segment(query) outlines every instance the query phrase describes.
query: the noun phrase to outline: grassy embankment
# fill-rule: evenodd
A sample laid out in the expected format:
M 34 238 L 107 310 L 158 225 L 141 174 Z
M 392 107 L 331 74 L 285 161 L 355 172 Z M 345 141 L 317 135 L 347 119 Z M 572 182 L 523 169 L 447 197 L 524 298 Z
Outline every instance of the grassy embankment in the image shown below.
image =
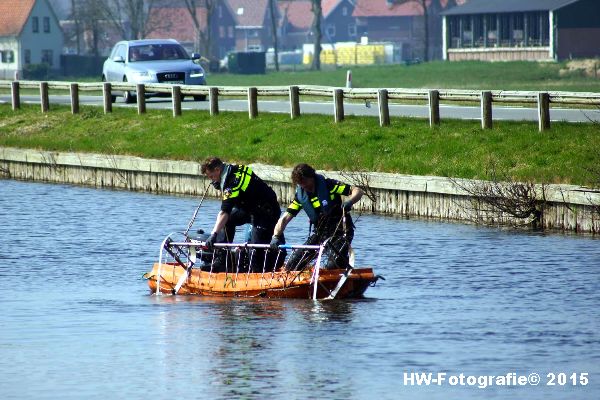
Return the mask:
M 68 107 L 53 106 L 47 115 L 41 115 L 38 106 L 26 106 L 14 113 L 8 105 L 0 105 L 0 146 L 66 151 L 137 155 L 142 157 L 189 160 L 200 160 L 210 155 L 218 155 L 226 159 L 241 162 L 260 162 L 279 165 L 291 166 L 298 162 L 307 162 L 324 169 L 365 170 L 484 179 L 486 168 L 495 163 L 515 179 L 542 182 L 585 184 L 595 181 L 588 170 L 599 164 L 600 129 L 597 125 L 556 123 L 550 132 L 538 133 L 536 123 L 526 122 L 518 123 L 498 122 L 492 130 L 482 132 L 477 121 L 444 120 L 439 128 L 430 129 L 426 121 L 414 119 L 394 120 L 391 127 L 381 128 L 376 118 L 349 117 L 342 124 L 334 124 L 329 116 L 306 115 L 292 121 L 289 116 L 260 114 L 258 119 L 249 121 L 246 113 L 223 113 L 213 118 L 206 112 L 187 112 L 180 118 L 173 118 L 169 111 L 150 110 L 146 115 L 138 116 L 134 109 L 116 108 L 112 114 L 105 116 L 100 108 L 84 107 L 79 115 L 71 115 Z
M 199 160 L 213 154 L 237 162 L 260 162 L 288 166 L 303 161 L 325 169 L 364 170 L 470 178 L 486 178 L 486 170 L 493 164 L 515 179 L 549 183 L 592 184 L 599 178 L 592 173 L 600 163 L 600 125 L 591 123 L 581 124 L 553 123 L 551 131 L 539 133 L 535 122 L 495 122 L 493 130 L 481 131 L 479 121 L 443 120 L 440 128 L 430 129 L 426 120 L 392 118 L 392 127 L 380 128 L 376 117 L 348 117 L 342 124 L 334 124 L 330 116 L 304 115 L 293 122 L 288 116 L 262 113 L 257 120 L 248 120 L 247 113 L 224 113 L 212 118 L 207 112 L 187 111 L 182 117 L 174 119 L 169 111 L 150 110 L 145 116 L 138 116 L 134 109 L 116 108 L 112 114 L 104 115 L 101 109 L 84 107 L 79 115 L 71 115 L 68 108 L 53 105 L 48 115 L 41 115 L 38 106 L 26 106 L 14 113 L 8 105 L 0 105 L 0 146 L 114 154 L 127 154 L 153 158 Z M 514 63 L 432 63 L 413 66 L 392 66 L 353 68 L 354 82 L 362 87 L 435 87 L 484 89 L 569 90 L 600 91 L 600 84 L 589 78 L 558 75 L 558 64 Z M 273 73 L 261 76 L 216 75 L 209 77 L 211 85 L 265 85 L 302 84 L 339 85 L 345 78 L 345 70 L 321 72 Z

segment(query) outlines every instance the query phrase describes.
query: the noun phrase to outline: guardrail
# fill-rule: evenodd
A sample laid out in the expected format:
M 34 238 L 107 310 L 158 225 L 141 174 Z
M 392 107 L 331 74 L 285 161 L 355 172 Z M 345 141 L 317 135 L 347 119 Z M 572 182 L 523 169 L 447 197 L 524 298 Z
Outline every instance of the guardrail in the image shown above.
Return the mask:
M 145 92 L 172 94 L 173 100 L 173 116 L 181 116 L 181 107 L 182 95 L 208 96 L 210 104 L 210 115 L 219 114 L 219 96 L 232 97 L 247 96 L 249 119 L 258 117 L 258 97 L 280 96 L 289 96 L 291 119 L 300 117 L 300 96 L 327 97 L 332 99 L 334 107 L 334 119 L 337 124 L 344 120 L 344 99 L 377 100 L 378 104 L 380 126 L 390 126 L 389 100 L 426 101 L 429 107 L 429 122 L 431 127 L 440 124 L 440 101 L 473 102 L 481 105 L 481 129 L 493 128 L 493 103 L 520 103 L 537 104 L 539 131 L 550 129 L 550 104 L 575 105 L 591 105 L 600 106 L 600 93 L 588 92 L 566 92 L 506 91 L 496 90 L 486 91 L 443 89 L 407 89 L 397 88 L 385 89 L 363 88 L 342 88 L 306 85 L 249 87 L 180 85 L 162 84 L 138 84 L 123 82 L 74 83 L 55 81 L 0 81 L 0 88 L 11 89 L 13 110 L 20 108 L 20 89 L 39 89 L 42 113 L 49 112 L 49 90 L 70 90 L 72 113 L 79 113 L 79 91 L 102 91 L 103 95 L 104 113 L 112 112 L 112 104 L 113 92 L 136 91 L 138 114 L 146 113 Z

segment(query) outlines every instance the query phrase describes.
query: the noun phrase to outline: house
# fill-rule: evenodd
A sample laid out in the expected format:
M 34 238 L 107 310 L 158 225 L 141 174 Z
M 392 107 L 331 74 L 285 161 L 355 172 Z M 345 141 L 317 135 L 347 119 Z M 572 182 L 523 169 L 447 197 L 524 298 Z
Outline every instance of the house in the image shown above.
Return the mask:
M 213 10 L 210 22 L 210 36 L 206 30 L 208 11 L 201 1 L 197 3 L 202 5 L 196 8 L 196 18 L 203 37 L 199 37 L 196 31 L 193 17 L 187 7 L 182 2 L 172 2 L 168 5 L 157 6 L 152 9 L 149 21 L 151 28 L 148 38 L 171 38 L 177 40 L 190 52 L 200 52 L 202 56 L 211 59 L 220 59 L 235 47 L 235 27 L 236 21 L 227 2 L 218 2 Z M 206 40 L 210 40 L 210 49 L 206 49 Z
M 48 0 L 0 0 L 0 79 L 13 79 L 17 76 L 22 76 L 23 69 L 28 65 L 46 63 L 51 69 L 56 70 L 60 68 L 60 57 L 63 46 L 63 34 L 56 16 Z
M 303 44 L 314 42 L 312 29 L 314 20 L 314 14 L 311 0 L 286 0 L 277 2 L 280 14 L 281 46 L 282 49 L 294 49 L 301 48 Z M 331 44 L 339 42 L 356 42 L 358 38 L 356 24 L 356 19 L 352 15 L 354 7 L 354 1 L 350 0 L 322 0 L 322 21 L 321 25 L 323 42 Z
M 264 51 L 273 46 L 273 34 L 270 9 L 269 4 L 269 0 L 226 0 L 236 20 L 235 33 L 235 50 L 244 52 L 251 51 Z M 275 7 L 276 18 L 277 22 L 279 18 L 277 7 Z
M 600 56 L 600 2 L 596 0 L 471 0 L 464 5 L 455 7 L 443 13 L 443 58 L 451 61 L 466 60 L 551 60 Z
M 404 60 L 418 58 L 423 58 L 424 44 L 424 27 L 423 10 L 418 1 L 410 1 L 399 4 L 389 0 L 356 0 L 353 15 L 356 19 L 357 35 L 364 38 L 363 41 L 374 42 L 389 42 L 394 43 L 398 53 L 396 58 Z
M 284 1 L 278 1 L 278 5 L 280 17 L 280 33 L 279 48 L 283 50 L 292 50 L 301 49 L 303 44 L 312 42 L 311 33 L 314 17 L 312 9 L 312 5 L 310 0 L 288 0 Z

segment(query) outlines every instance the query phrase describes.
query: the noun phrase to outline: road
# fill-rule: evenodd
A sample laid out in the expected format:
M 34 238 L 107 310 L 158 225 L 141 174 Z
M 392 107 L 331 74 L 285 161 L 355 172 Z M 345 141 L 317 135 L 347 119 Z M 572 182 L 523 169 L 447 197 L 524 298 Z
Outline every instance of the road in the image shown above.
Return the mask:
M 581 109 L 551 108 L 551 121 L 586 122 L 600 122 L 600 109 Z M 524 107 L 493 106 L 493 120 L 518 120 L 537 121 L 537 109 Z M 471 120 L 480 118 L 480 106 L 462 106 L 442 104 L 440 108 L 441 119 L 447 118 Z M 428 118 L 428 107 L 424 105 L 404 105 L 390 104 L 390 117 L 405 117 Z M 377 102 L 365 103 L 358 103 L 354 102 L 344 104 L 345 115 L 378 116 Z M 301 113 L 333 115 L 333 102 L 301 102 Z M 264 100 L 258 100 L 259 112 L 289 113 L 289 105 L 288 101 Z M 247 100 L 237 100 L 219 99 L 219 110 L 247 112 Z M 171 100 L 167 98 L 149 98 L 147 102 L 147 108 L 168 109 L 172 107 Z M 209 110 L 209 102 L 195 102 L 190 99 L 183 102 L 181 110 Z M 80 96 L 80 104 L 102 106 L 102 96 Z M 70 97 L 66 95 L 50 95 L 50 104 L 70 104 Z M 21 103 L 39 104 L 39 96 L 33 95 L 21 95 Z M 113 106 L 136 108 L 136 104 L 124 104 L 120 98 Z M 10 95 L 0 95 L 0 103 L 11 103 Z

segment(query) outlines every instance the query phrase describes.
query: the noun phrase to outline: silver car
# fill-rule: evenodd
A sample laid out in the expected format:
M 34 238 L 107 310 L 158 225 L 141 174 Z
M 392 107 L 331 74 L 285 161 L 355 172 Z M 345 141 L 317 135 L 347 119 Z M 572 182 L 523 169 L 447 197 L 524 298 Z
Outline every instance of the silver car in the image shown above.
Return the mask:
M 186 51 L 175 39 L 147 39 L 145 40 L 119 41 L 114 47 L 108 59 L 104 62 L 102 76 L 104 82 L 160 83 L 195 85 L 206 85 L 205 72 L 201 66 L 194 61 L 200 60 L 200 55 L 193 53 L 191 58 Z M 126 103 L 136 102 L 135 92 L 125 91 L 123 97 Z M 195 100 L 203 101 L 207 99 L 205 95 L 193 96 Z M 146 97 L 157 96 L 162 94 L 146 92 Z M 116 101 L 116 95 L 112 95 L 112 101 Z

